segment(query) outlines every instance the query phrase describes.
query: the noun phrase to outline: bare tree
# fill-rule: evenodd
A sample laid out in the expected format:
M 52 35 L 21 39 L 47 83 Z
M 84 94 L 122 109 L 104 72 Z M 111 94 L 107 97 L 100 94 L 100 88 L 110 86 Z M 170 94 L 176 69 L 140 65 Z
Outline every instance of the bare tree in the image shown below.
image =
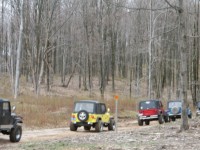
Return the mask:
M 174 1 L 153 0 L 149 1 L 143 0 L 72 0 L 31 0 L 33 1 L 24 0 L 24 29 L 21 47 L 25 49 L 21 50 L 20 63 L 17 63 L 17 50 L 20 45 L 20 23 L 22 20 L 18 14 L 21 1 L 16 1 L 12 0 L 8 1 L 2 0 L 0 5 L 2 11 L 0 27 L 1 31 L 1 64 L 7 63 L 9 75 L 10 73 L 12 87 L 14 87 L 14 77 L 19 73 L 22 76 L 26 75 L 26 81 L 32 83 L 36 94 L 40 95 L 40 88 L 45 87 L 46 92 L 51 91 L 51 87 L 55 76 L 59 76 L 63 87 L 69 87 L 74 75 L 78 74 L 78 83 L 74 85 L 81 90 L 89 90 L 90 95 L 94 88 L 94 79 L 99 78 L 99 91 L 103 97 L 110 83 L 113 93 L 117 88 L 116 80 L 121 80 L 125 81 L 126 85 L 120 87 L 122 93 L 131 97 L 138 96 L 145 93 L 145 96 L 150 98 L 154 97 L 159 98 L 163 96 L 166 88 L 168 89 L 168 98 L 180 98 L 180 87 L 185 86 L 191 90 L 194 106 L 197 99 L 198 92 L 199 66 L 199 1 L 195 0 L 183 1 L 188 4 L 187 9 L 180 9 L 179 3 Z M 184 55 L 180 55 L 180 51 L 184 50 L 184 40 L 181 30 L 193 36 L 192 38 L 186 38 L 187 45 L 190 50 L 188 54 L 190 56 L 183 62 Z M 187 74 L 186 78 L 179 73 L 184 70 Z M 6 49 L 10 52 L 7 53 L 8 61 L 4 52 Z M 188 22 L 178 23 L 186 19 L 187 16 Z M 185 64 L 187 66 L 187 70 L 182 69 Z M 1 68 L 1 72 L 7 72 Z M 186 83 L 182 84 L 183 79 Z M 16 75 L 16 69 L 19 71 Z M 185 12 L 190 10 L 190 13 Z M 4 19 L 8 16 L 9 19 Z
M 188 130 L 189 128 L 187 113 L 188 104 L 187 99 L 187 43 L 186 26 L 185 12 L 184 5 L 185 5 L 184 0 L 179 0 L 179 10 L 178 8 L 179 16 L 179 22 L 180 20 L 179 29 L 179 40 L 181 56 L 181 73 L 180 71 L 181 79 L 181 84 L 183 100 L 182 109 L 182 121 L 181 130 Z
M 17 52 L 17 57 L 16 70 L 15 83 L 14 98 L 16 99 L 18 95 L 19 85 L 20 67 L 20 59 L 22 47 L 22 43 L 23 35 L 22 37 L 23 33 L 23 25 L 24 27 L 23 22 L 23 8 L 24 4 L 23 0 L 21 0 L 20 11 L 20 25 L 19 38 Z
M 192 35 L 193 33 L 194 38 L 192 38 L 193 45 L 191 45 L 192 47 L 191 62 L 191 66 L 192 66 L 190 71 L 191 73 L 191 84 L 192 82 L 190 89 L 191 87 L 191 91 L 193 102 L 193 106 L 195 106 L 197 101 L 199 98 L 199 94 L 198 92 L 200 88 L 199 79 L 199 53 L 200 49 L 199 38 L 200 40 L 199 35 L 200 31 L 199 30 L 199 24 L 200 16 L 199 18 L 200 8 L 200 1 L 196 0 L 195 0 L 194 9 L 195 16 L 194 14 L 193 20 L 190 21 L 192 22 L 194 27 L 193 31 Z

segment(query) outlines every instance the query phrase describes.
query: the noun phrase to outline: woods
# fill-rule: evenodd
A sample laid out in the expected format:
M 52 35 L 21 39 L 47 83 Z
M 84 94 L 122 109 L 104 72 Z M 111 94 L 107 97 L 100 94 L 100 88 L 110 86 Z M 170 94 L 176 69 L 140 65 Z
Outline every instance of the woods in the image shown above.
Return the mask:
M 183 11 L 185 28 L 181 30 L 179 1 L 169 0 L 153 0 L 149 1 L 143 0 L 47 0 L 18 1 L 14 0 L 1 0 L 1 15 L 0 28 L 1 32 L 0 49 L 1 64 L 0 73 L 9 75 L 13 95 L 17 93 L 18 72 L 20 77 L 25 76 L 27 82 L 32 83 L 35 94 L 39 95 L 41 85 L 45 85 L 47 91 L 51 91 L 51 87 L 54 83 L 54 77 L 60 77 L 60 83 L 64 88 L 68 88 L 68 85 L 75 74 L 79 79 L 77 85 L 80 89 L 91 92 L 93 88 L 93 79 L 98 78 L 99 91 L 103 99 L 109 81 L 111 81 L 113 93 L 116 89 L 116 79 L 125 79 L 129 87 L 129 97 L 138 96 L 142 93 L 146 92 L 146 97 L 155 98 L 161 98 L 164 91 L 167 91 L 167 99 L 173 98 L 172 94 L 176 93 L 176 98 L 181 98 L 182 81 L 184 80 L 186 86 L 184 90 L 191 92 L 193 102 L 193 106 L 199 98 L 199 28 L 199 0 L 192 0 L 184 1 Z M 184 59 L 181 54 L 181 47 L 184 47 Z M 185 40 L 181 42 L 183 31 Z M 183 62 L 186 69 L 182 70 Z M 181 73 L 185 73 L 184 79 Z

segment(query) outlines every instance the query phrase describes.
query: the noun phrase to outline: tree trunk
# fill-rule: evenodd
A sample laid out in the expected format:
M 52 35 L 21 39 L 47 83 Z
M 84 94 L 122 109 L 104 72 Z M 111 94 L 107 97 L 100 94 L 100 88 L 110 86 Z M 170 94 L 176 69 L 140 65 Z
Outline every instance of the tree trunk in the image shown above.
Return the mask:
M 15 83 L 14 98 L 16 99 L 18 95 L 19 85 L 20 68 L 20 60 L 22 45 L 22 40 L 23 36 L 22 38 L 23 30 L 23 0 L 21 0 L 21 4 L 20 8 L 21 6 L 20 13 L 20 24 L 19 39 L 17 51 L 17 55 L 16 70 Z
M 199 97 L 197 97 L 198 93 L 197 92 L 199 89 L 199 82 L 198 84 L 199 78 L 199 51 L 200 49 L 199 38 L 198 34 L 199 36 L 199 1 L 196 0 L 195 3 L 195 14 L 196 14 L 195 18 L 196 22 L 194 22 L 194 36 L 198 36 L 195 38 L 194 37 L 193 44 L 192 52 L 194 53 L 190 54 L 193 56 L 191 58 L 192 62 L 191 62 L 192 64 L 191 75 L 192 73 L 191 77 L 191 81 L 192 83 L 190 89 L 191 87 L 191 91 L 193 103 L 194 108 L 196 105 L 196 103 Z
M 188 105 L 187 98 L 187 44 L 186 27 L 186 22 L 184 8 L 184 0 L 179 0 L 179 11 L 178 9 L 179 15 L 179 47 L 181 54 L 181 69 L 180 73 L 181 79 L 181 92 L 183 100 L 182 107 L 182 118 L 181 130 L 188 130 L 189 128 L 187 112 Z
M 8 29 L 7 28 L 8 32 L 7 30 L 8 44 L 8 50 L 10 55 L 9 58 L 8 69 L 10 77 L 11 83 L 11 87 L 13 95 L 15 94 L 14 89 L 14 56 L 12 46 L 12 18 L 10 14 L 9 16 L 9 20 L 8 18 L 9 22 L 7 27 Z M 13 10 L 12 6 L 12 2 L 11 0 L 10 11 L 11 9 L 11 15 L 12 13 L 12 8 Z
M 111 69 L 112 83 L 112 91 L 115 92 L 115 58 L 116 52 L 117 38 L 117 31 L 110 31 L 111 37 Z
M 150 21 L 149 25 L 150 23 L 149 28 L 149 60 L 148 64 L 149 62 L 148 71 L 148 98 L 151 99 L 151 89 L 152 85 L 151 80 L 152 76 L 151 78 L 152 74 L 151 75 L 152 71 L 152 63 L 151 65 L 152 61 L 152 9 L 151 11 L 152 7 L 152 0 L 150 0 Z

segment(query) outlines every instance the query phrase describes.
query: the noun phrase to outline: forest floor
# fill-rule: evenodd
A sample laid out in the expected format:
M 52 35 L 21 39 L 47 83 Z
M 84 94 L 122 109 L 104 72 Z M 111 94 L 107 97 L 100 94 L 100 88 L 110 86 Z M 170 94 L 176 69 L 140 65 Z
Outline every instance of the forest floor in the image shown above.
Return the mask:
M 183 150 L 187 149 L 192 150 L 198 150 L 200 146 L 199 139 L 200 141 L 200 118 L 194 118 L 189 120 L 190 127 L 188 131 L 180 132 L 180 128 L 181 120 L 177 120 L 176 122 L 165 123 L 161 125 L 156 121 L 151 122 L 149 126 L 138 126 L 136 120 L 132 120 L 127 118 L 125 119 L 119 119 L 117 131 L 109 131 L 105 127 L 103 132 L 99 133 L 94 132 L 94 130 L 89 131 L 84 131 L 83 128 L 78 128 L 78 132 L 73 132 L 69 130 L 69 127 L 63 128 L 44 129 L 34 130 L 24 130 L 22 138 L 19 143 L 10 143 L 9 137 L 4 135 L 0 135 L 0 149 L 13 150 L 34 150 L 38 149 L 43 150 L 92 150 L 128 150 L 159 150 L 163 149 L 178 150 L 176 149 Z

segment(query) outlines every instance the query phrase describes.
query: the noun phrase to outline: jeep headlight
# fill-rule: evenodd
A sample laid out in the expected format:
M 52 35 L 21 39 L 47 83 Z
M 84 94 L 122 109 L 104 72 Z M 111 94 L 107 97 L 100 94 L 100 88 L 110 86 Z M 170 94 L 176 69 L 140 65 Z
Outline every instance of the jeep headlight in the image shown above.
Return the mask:
M 142 116 L 144 114 L 140 113 L 139 112 L 138 116 Z

